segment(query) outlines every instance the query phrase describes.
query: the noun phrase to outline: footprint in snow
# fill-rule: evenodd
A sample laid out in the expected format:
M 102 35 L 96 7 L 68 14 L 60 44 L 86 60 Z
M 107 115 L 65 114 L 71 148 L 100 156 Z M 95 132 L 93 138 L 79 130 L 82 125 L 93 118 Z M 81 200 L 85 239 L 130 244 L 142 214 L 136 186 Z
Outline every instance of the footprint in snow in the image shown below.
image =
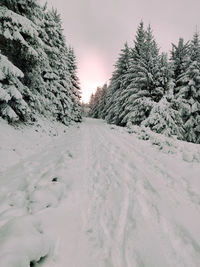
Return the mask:
M 57 207 L 60 201 L 64 196 L 66 187 L 64 183 L 63 184 L 60 177 L 54 177 L 49 181 L 43 181 L 39 183 L 36 189 L 30 196 L 30 206 L 29 208 L 32 213 L 34 213 L 40 210 L 51 207 Z

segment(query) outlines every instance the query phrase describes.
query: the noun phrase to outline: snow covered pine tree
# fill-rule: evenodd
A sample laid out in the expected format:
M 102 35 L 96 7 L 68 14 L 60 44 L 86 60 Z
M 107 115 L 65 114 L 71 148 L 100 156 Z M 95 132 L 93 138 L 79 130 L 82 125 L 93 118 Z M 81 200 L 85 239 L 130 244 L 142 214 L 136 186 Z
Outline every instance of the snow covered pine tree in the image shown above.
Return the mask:
M 66 124 L 72 121 L 81 121 L 81 109 L 76 107 L 80 107 L 80 97 L 74 97 L 74 89 L 72 85 L 74 80 L 69 70 L 69 56 L 62 30 L 60 18 L 56 10 L 46 11 L 46 4 L 44 8 L 35 0 L 23 0 L 19 1 L 15 0 L 2 0 L 0 8 L 0 49 L 3 57 L 0 62 L 2 71 L 9 68 L 4 65 L 6 61 L 13 65 L 14 72 L 4 73 L 1 80 L 4 88 L 11 97 L 10 101 L 5 95 L 1 100 L 1 116 L 10 122 L 18 120 L 23 121 L 32 119 L 37 117 L 37 114 L 54 118 L 61 121 Z M 5 108 L 8 105 L 16 114 L 12 113 L 12 119 L 8 113 L 9 107 Z M 7 85 L 12 85 L 12 94 Z M 14 90 L 20 92 L 12 96 Z M 17 102 L 14 106 L 13 101 Z M 14 71 L 18 68 L 18 72 Z M 31 110 L 31 117 L 29 115 Z M 5 60 L 6 55 L 7 61 Z

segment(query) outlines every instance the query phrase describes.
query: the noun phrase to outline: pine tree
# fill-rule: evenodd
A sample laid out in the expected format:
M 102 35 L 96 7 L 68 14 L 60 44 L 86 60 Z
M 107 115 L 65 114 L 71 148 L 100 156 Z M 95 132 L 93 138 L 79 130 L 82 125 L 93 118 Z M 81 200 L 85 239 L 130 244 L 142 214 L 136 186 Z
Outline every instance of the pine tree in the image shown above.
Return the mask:
M 160 86 L 159 81 L 159 65 L 160 59 L 158 47 L 152 34 L 152 31 L 150 25 L 147 30 L 148 31 L 144 31 L 142 22 L 139 26 L 136 37 L 135 46 L 133 50 L 133 55 L 130 70 L 129 77 L 131 77 L 131 81 L 123 94 L 128 97 L 125 102 L 124 110 L 120 115 L 122 119 L 122 124 L 134 124 L 138 125 L 149 116 L 150 112 L 154 105 L 154 103 L 159 101 L 162 97 L 164 93 L 165 89 Z
M 115 65 L 115 71 L 114 71 L 111 79 L 111 83 L 108 90 L 109 90 L 108 94 L 109 98 L 107 102 L 106 109 L 105 107 L 106 112 L 105 116 L 107 121 L 110 123 L 118 124 L 119 120 L 119 104 L 121 92 L 123 89 L 125 85 L 126 79 L 126 75 L 129 68 L 130 52 L 129 48 L 127 43 L 126 42 L 123 49 L 122 49 L 118 59 Z
M 5 119 L 10 123 L 21 120 L 26 121 L 30 118 L 30 111 L 27 104 L 25 102 L 21 93 L 24 89 L 24 87 L 21 83 L 18 78 L 23 78 L 23 73 L 8 60 L 9 59 L 1 54 L 0 55 L 0 116 Z
M 105 118 L 104 113 L 104 109 L 106 105 L 106 99 L 108 87 L 107 84 L 104 84 L 104 85 L 101 90 L 101 96 L 98 107 L 98 118 L 106 119 Z
M 80 120 L 80 98 L 77 99 L 77 94 L 72 83 L 73 78 L 69 70 L 69 55 L 62 29 L 60 17 L 56 10 L 46 11 L 46 7 L 41 7 L 36 0 L 7 0 L 2 0 L 2 4 L 0 7 L 0 45 L 1 53 L 7 56 L 8 60 L 15 66 L 22 71 L 23 75 L 16 79 L 19 85 L 21 96 L 31 110 L 32 117 L 38 113 L 48 117 L 50 116 L 67 124 L 71 121 L 76 121 Z M 22 121 L 22 116 L 19 117 Z M 76 80 L 78 79 L 76 75 Z
M 181 38 L 180 38 L 177 46 L 173 44 L 172 45 L 171 58 L 173 74 L 174 84 L 175 84 L 174 89 L 174 93 L 175 97 L 178 93 L 181 86 L 182 88 L 182 80 L 180 80 L 181 75 L 187 70 L 189 64 L 190 58 L 190 54 L 189 50 L 190 50 L 189 42 L 185 43 L 184 44 L 184 40 Z
M 39 18 L 41 15 L 42 10 L 37 0 L 1 0 L 2 4 L 3 5 L 7 7 L 8 9 L 13 11 L 13 12 L 18 14 L 24 17 L 26 17 L 32 21 L 36 23 L 36 18 Z
M 77 75 L 77 66 L 75 54 L 73 48 L 69 47 L 71 48 L 68 48 L 68 67 L 70 75 L 71 86 L 72 94 L 73 106 L 72 108 L 73 120 L 77 122 L 81 122 L 82 121 L 81 110 L 81 102 L 80 104 L 81 94 L 80 83 L 79 79 Z
M 13 10 L 18 7 L 20 9 L 22 2 L 10 1 L 3 1 L 0 7 L 0 48 L 3 55 L 1 56 L 1 64 L 0 68 L 9 69 L 9 73 L 4 74 L 6 75 L 6 79 L 3 80 L 3 88 L 10 91 L 9 94 L 14 94 L 11 99 L 7 102 L 7 106 L 6 110 L 9 115 L 5 116 L 5 109 L 2 115 L 5 118 L 10 122 L 14 120 L 27 120 L 28 117 L 33 117 L 27 115 L 28 107 L 26 103 L 28 100 L 32 100 L 33 103 L 35 99 L 33 95 L 29 88 L 25 86 L 26 77 L 25 72 L 27 73 L 28 69 L 30 70 L 32 65 L 36 63 L 38 59 L 38 52 L 39 44 L 41 40 L 39 37 L 36 26 L 33 22 L 26 18 L 12 11 Z M 16 75 L 15 69 L 18 69 L 23 74 L 19 75 Z M 8 111 L 12 105 L 12 113 Z M 3 107 L 6 108 L 5 100 L 4 102 Z M 8 89 L 12 87 L 12 90 Z M 6 60 L 2 60 L 6 58 Z M 13 73 L 12 68 L 14 71 Z M 25 0 L 24 3 L 25 6 Z M 8 57 L 3 56 L 4 55 Z
M 158 103 L 154 104 L 154 105 L 147 119 L 142 122 L 142 125 L 148 127 L 153 131 L 157 133 L 163 134 L 169 137 L 173 135 L 177 136 L 180 139 L 182 139 L 184 134 L 183 123 L 181 116 L 179 112 L 176 108 L 176 103 L 173 94 L 173 90 L 174 84 L 172 79 L 169 80 L 167 86 L 169 86 L 169 90 L 168 91 L 161 99 Z
M 165 53 L 160 54 L 150 26 L 145 30 L 142 21 L 137 30 L 134 48 L 128 48 L 128 45 L 123 49 L 115 66 L 115 70 L 112 76 L 110 84 L 104 94 L 100 87 L 90 100 L 91 116 L 98 118 L 105 118 L 110 123 L 114 123 L 122 126 L 135 124 L 145 126 L 158 133 L 164 134 L 168 136 L 175 135 L 180 139 L 196 143 L 200 143 L 200 49 L 200 42 L 198 33 L 195 33 L 192 41 L 185 43 L 181 37 L 177 46 L 173 44 L 171 55 L 171 62 L 169 62 Z
M 48 56 L 49 63 L 49 67 L 43 71 L 42 76 L 48 88 L 48 94 L 47 98 L 49 98 L 51 103 L 51 111 L 56 119 L 61 121 L 66 124 L 68 124 L 73 120 L 72 115 L 72 108 L 73 104 L 72 99 L 72 95 L 70 85 L 70 74 L 68 68 L 68 61 L 67 48 L 65 43 L 65 39 L 62 33 L 62 29 L 60 17 L 56 10 L 52 9 L 51 11 L 46 12 L 45 17 L 43 28 L 47 35 L 43 37 L 45 44 L 45 51 Z
M 136 91 L 132 87 L 131 85 L 136 76 L 135 69 L 135 63 L 139 61 L 141 56 L 143 52 L 146 35 L 146 33 L 144 27 L 144 23 L 141 21 L 138 27 L 136 35 L 136 39 L 134 42 L 134 48 L 130 48 L 129 63 L 129 67 L 125 76 L 123 90 L 121 91 L 119 105 L 119 119 L 118 124 L 124 126 L 127 124 L 123 120 L 125 116 L 128 112 L 127 105 L 128 105 L 129 97 Z
M 4 7 L 4 5 L 0 7 L 0 48 L 3 54 L 7 56 L 9 60 L 23 72 L 25 76 L 21 80 L 25 86 L 31 89 L 32 94 L 27 93 L 26 89 L 22 94 L 25 100 L 32 109 L 34 113 L 37 111 L 41 113 L 45 111 L 45 99 L 44 95 L 48 93 L 45 87 L 44 82 L 41 77 L 41 69 L 46 67 L 46 63 L 48 63 L 48 59 L 42 48 L 43 42 L 40 36 L 40 27 L 27 17 L 25 17 L 26 12 L 26 8 L 29 9 L 30 8 L 25 6 L 25 1 L 20 1 L 19 3 L 15 1 L 8 1 Z M 32 10 L 32 14 L 36 13 L 38 16 L 42 14 L 42 8 L 35 4 L 36 11 Z M 19 12 L 17 14 L 12 10 L 16 10 Z M 38 11 L 39 8 L 41 12 Z M 10 8 L 9 10 L 7 6 Z
M 104 118 L 104 110 L 106 101 L 107 93 L 107 84 L 103 84 L 105 85 L 102 87 L 97 87 L 95 94 L 92 94 L 90 98 L 89 106 L 90 110 L 88 114 L 89 114 L 90 117 L 97 118 Z
M 89 116 L 93 118 L 100 118 L 100 112 L 99 107 L 100 109 L 100 104 L 102 97 L 102 89 L 101 87 L 97 87 L 95 94 L 92 94 L 90 100 L 90 104 L 89 102 L 90 109 Z
M 92 93 L 90 97 L 89 103 L 89 107 L 88 116 L 91 117 L 92 117 L 92 110 L 95 104 L 94 99 L 94 94 Z
M 193 37 L 190 48 L 190 55 L 191 61 L 195 61 L 200 62 L 200 44 L 199 35 L 197 31 L 196 31 L 193 36 Z
M 184 124 L 185 133 L 183 138 L 188 141 L 196 143 L 200 143 L 200 42 L 199 37 L 197 33 L 195 33 L 192 41 L 190 47 L 189 53 L 190 57 L 187 61 L 187 67 L 184 72 L 180 74 L 178 81 L 179 85 L 176 96 L 178 106 L 181 113 Z
M 146 41 L 146 32 L 144 28 L 144 24 L 143 21 L 141 21 L 138 27 L 136 35 L 136 38 L 134 42 L 134 49 L 132 49 L 132 63 L 137 62 L 139 62 L 144 53 L 144 45 Z

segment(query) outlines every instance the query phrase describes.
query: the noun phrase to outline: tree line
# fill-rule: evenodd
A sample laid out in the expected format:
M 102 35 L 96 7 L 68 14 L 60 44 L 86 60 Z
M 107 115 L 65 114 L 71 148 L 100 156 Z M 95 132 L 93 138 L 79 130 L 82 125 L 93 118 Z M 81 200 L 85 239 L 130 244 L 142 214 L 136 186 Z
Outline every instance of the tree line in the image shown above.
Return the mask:
M 149 127 L 152 131 L 169 136 L 175 135 L 182 140 L 196 143 L 200 143 L 200 43 L 199 34 L 195 32 L 191 41 L 187 42 L 180 38 L 177 45 L 172 44 L 169 60 L 166 53 L 160 53 L 157 43 L 152 33 L 151 25 L 145 29 L 143 22 L 141 22 L 138 27 L 133 47 L 129 47 L 126 42 L 116 62 L 114 71 L 110 80 L 109 86 L 103 86 L 103 88 L 98 88 L 95 94 L 91 96 L 90 103 L 90 109 L 89 116 L 96 118 L 103 118 L 109 123 L 124 126 L 136 125 Z
M 46 3 L 43 7 L 37 0 L 1 0 L 0 7 L 0 116 L 10 123 L 19 122 L 30 122 L 36 119 L 38 114 L 58 120 L 65 124 L 69 124 L 72 121 L 81 122 L 80 86 L 77 74 L 77 66 L 76 59 L 73 48 L 67 45 L 63 34 L 61 18 L 56 9 L 48 10 Z

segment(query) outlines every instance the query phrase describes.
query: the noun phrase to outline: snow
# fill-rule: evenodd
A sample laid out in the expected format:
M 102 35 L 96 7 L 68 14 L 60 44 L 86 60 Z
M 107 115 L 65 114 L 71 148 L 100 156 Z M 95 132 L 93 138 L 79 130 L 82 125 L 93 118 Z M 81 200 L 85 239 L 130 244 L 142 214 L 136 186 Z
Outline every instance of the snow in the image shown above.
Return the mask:
M 38 35 L 37 30 L 37 26 L 27 18 L 20 15 L 19 15 L 3 6 L 0 10 L 0 17 L 2 20 L 5 19 L 7 20 L 7 23 L 3 24 L 5 27 L 5 25 L 11 28 L 10 29 L 15 30 L 16 30 L 16 26 L 15 29 L 12 28 L 12 25 L 18 26 L 21 32 L 28 34 L 31 37 L 37 37 Z M 10 36 L 6 36 L 4 37 L 12 38 L 12 36 L 8 30 L 8 29 L 6 29 L 6 33 L 3 34 L 8 35 Z M 23 38 L 20 34 L 19 31 L 16 31 L 17 34 L 21 36 L 20 37 L 19 39 L 20 41 L 22 37 Z M 16 35 L 15 36 L 16 38 Z
M 4 106 L 1 111 L 3 117 L 9 118 L 9 121 L 12 122 L 16 122 L 19 118 L 13 109 L 9 106 Z
M 9 92 L 10 96 L 17 100 L 22 100 L 22 96 L 20 92 L 18 91 L 14 85 L 8 85 L 10 86 L 6 86 L 7 91 Z
M 41 267 L 62 267 L 66 266 L 89 267 L 107 267 L 160 266 L 164 267 L 173 266 L 179 267 L 188 266 L 193 267 L 200 266 L 200 237 L 199 233 L 200 213 L 200 182 L 199 178 L 200 162 L 193 156 L 199 154 L 199 145 L 187 143 L 153 133 L 145 128 L 132 128 L 128 129 L 106 124 L 103 120 L 86 119 L 82 124 L 64 128 L 60 125 L 41 120 L 38 126 L 34 125 L 25 129 L 17 130 L 12 128 L 4 122 L 0 120 L 1 146 L 6 153 L 12 146 L 17 150 L 21 151 L 21 155 L 12 160 L 16 152 L 12 152 L 7 160 L 0 159 L 4 162 L 0 182 L 0 266 L 5 267 L 17 266 L 24 267 L 30 266 L 30 262 L 35 262 L 34 266 Z
M 185 142 L 179 140 L 178 141 L 176 136 L 170 137 L 165 136 L 151 131 L 149 127 L 140 126 L 142 127 L 131 125 L 130 126 L 126 128 L 126 131 L 131 134 L 135 134 L 139 139 L 144 140 L 148 140 L 150 144 L 157 146 L 158 149 L 161 150 L 166 153 L 175 154 L 182 159 L 187 162 L 200 162 L 200 145 L 198 145 L 193 143 Z
M 30 262 L 38 261 L 47 255 L 50 249 L 49 243 L 48 239 L 44 237 L 42 230 L 40 225 L 35 218 L 30 216 L 26 216 L 11 220 L 1 228 L 0 235 L 0 257 L 1 267 L 7 267 L 22 266 L 20 267 L 30 266 Z
M 11 96 L 6 92 L 4 88 L 1 87 L 1 83 L 0 86 L 0 99 L 6 101 L 4 102 L 8 102 L 11 98 Z
M 20 77 L 23 78 L 24 76 L 24 75 L 20 69 L 19 69 L 10 62 L 6 56 L 0 54 L 0 72 L 1 70 L 0 76 L 0 80 L 6 79 L 5 78 L 5 74 L 6 76 L 10 74 L 11 74 L 16 77 Z
M 7 123 L 6 121 L 0 118 L 0 172 L 12 166 L 21 161 L 28 156 L 29 156 L 35 152 L 40 148 L 47 146 L 49 142 L 53 139 L 57 139 L 61 135 L 65 134 L 67 127 L 60 123 L 46 120 L 47 119 L 39 119 L 35 125 L 18 128 L 15 128 Z

